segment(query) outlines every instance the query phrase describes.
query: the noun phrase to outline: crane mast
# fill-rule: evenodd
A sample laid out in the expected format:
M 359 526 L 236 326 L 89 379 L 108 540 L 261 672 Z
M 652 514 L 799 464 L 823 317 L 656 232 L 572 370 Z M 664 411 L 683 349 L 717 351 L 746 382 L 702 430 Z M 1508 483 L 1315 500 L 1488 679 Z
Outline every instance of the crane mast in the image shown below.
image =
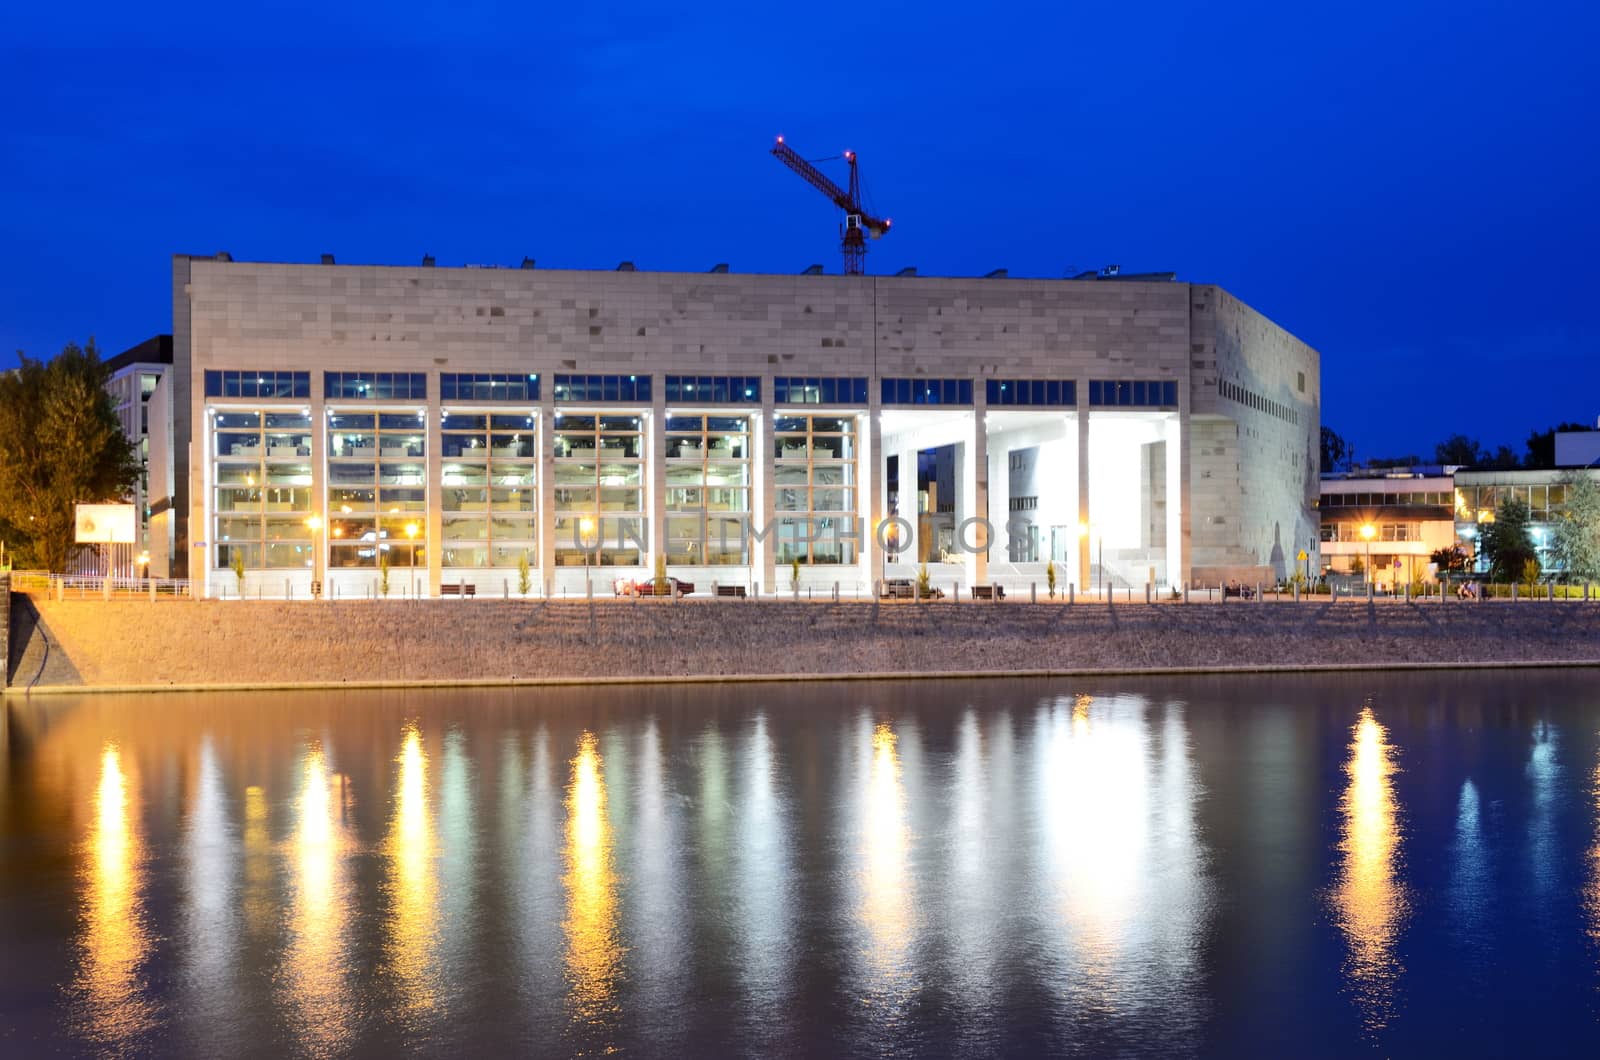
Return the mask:
M 855 153 L 847 150 L 841 156 L 849 166 L 848 190 L 842 188 L 813 165 L 790 148 L 779 135 L 771 153 L 793 171 L 832 201 L 846 215 L 840 227 L 841 244 L 845 275 L 863 275 L 866 250 L 865 235 L 870 234 L 875 240 L 888 232 L 891 220 L 877 218 L 866 212 L 861 203 L 859 170 Z

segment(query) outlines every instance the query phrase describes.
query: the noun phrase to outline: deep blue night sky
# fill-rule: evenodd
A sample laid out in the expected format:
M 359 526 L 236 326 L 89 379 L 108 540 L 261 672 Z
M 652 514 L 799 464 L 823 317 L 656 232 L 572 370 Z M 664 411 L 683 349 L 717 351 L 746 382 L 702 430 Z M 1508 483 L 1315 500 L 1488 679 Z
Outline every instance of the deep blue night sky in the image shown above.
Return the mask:
M 441 264 L 537 261 L 544 267 L 679 269 L 795 272 L 815 261 L 839 269 L 833 208 L 766 153 L 776 132 L 810 158 L 857 149 L 872 206 L 895 219 L 894 234 L 872 246 L 867 271 L 975 275 L 1003 265 L 1014 275 L 1055 276 L 1112 263 L 1221 284 L 1317 347 L 1323 354 L 1324 418 L 1369 456 L 1421 451 L 1455 430 L 1520 449 L 1530 429 L 1600 415 L 1600 323 L 1594 310 L 1600 226 L 1594 47 L 1600 16 L 1583 3 L 1115 4 L 679 5 L 312 4 L 235 5 L 183 2 L 158 5 L 27 5 L 0 18 L 0 348 L 42 355 L 93 334 L 108 355 L 170 326 L 170 254 L 227 250 L 239 259 L 411 263 L 432 252 Z

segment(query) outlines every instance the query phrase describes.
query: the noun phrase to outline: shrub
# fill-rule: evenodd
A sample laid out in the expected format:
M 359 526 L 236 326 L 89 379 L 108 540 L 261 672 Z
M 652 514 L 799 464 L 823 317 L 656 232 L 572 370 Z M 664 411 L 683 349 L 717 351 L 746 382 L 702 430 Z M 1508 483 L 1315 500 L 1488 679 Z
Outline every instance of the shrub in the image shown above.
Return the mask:
M 390 558 L 387 549 L 380 549 L 378 558 L 379 576 L 379 588 L 382 596 L 387 597 L 390 592 Z
M 527 555 L 524 551 L 518 558 L 518 584 L 519 594 L 525 597 L 529 594 L 531 587 L 531 572 Z
M 927 599 L 931 593 L 931 578 L 926 563 L 922 563 L 917 578 L 918 595 L 923 599 Z
M 655 559 L 654 574 L 654 589 L 657 596 L 666 595 L 670 584 L 667 572 L 665 559 L 664 555 L 658 554 Z
M 1056 567 L 1053 560 L 1047 562 L 1046 571 L 1045 570 L 1047 584 L 1048 594 L 1050 598 L 1054 598 L 1056 594 L 1057 580 L 1057 574 Z
M 231 552 L 230 566 L 236 578 L 239 595 L 244 597 L 246 570 L 242 548 L 234 547 Z

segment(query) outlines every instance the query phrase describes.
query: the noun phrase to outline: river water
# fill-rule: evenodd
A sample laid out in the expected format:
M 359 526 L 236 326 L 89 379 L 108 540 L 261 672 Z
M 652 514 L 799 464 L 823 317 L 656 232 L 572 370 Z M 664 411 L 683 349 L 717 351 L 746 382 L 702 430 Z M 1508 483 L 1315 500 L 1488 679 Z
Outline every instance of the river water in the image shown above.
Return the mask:
M 1585 1051 L 1600 1038 L 1600 696 L 1593 671 L 1016 681 L 89 697 L 7 703 L 0 766 L 0 1052 L 188 1055 L 799 1054 L 1495 1054 Z

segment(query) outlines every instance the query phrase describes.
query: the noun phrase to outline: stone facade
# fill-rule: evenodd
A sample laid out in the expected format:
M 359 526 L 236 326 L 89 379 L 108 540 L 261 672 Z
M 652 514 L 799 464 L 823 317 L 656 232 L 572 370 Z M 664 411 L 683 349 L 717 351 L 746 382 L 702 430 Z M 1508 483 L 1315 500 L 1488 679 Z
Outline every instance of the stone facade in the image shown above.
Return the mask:
M 712 274 L 280 264 L 179 256 L 174 259 L 174 443 L 178 465 L 173 502 L 194 529 L 176 528 L 178 558 L 199 571 L 206 518 L 203 372 L 213 368 L 311 371 L 313 408 L 320 417 L 323 370 L 422 372 L 428 375 L 428 408 L 438 411 L 440 372 L 538 372 L 544 380 L 541 421 L 548 427 L 555 407 L 548 380 L 555 373 L 641 373 L 655 377 L 657 413 L 666 373 L 723 373 L 763 378 L 763 415 L 772 416 L 771 380 L 777 376 L 868 376 L 870 431 L 864 428 L 861 517 L 875 522 L 885 513 L 877 424 L 880 377 L 972 379 L 981 423 L 986 378 L 1076 380 L 1081 465 L 1088 460 L 1089 380 L 1175 381 L 1179 437 L 1174 486 L 1161 499 L 1183 512 L 1177 565 L 1191 581 L 1238 569 L 1257 580 L 1302 546 L 1315 550 L 1320 377 L 1317 352 L 1217 287 L 1174 282 Z M 969 511 L 986 512 L 989 463 L 980 439 L 967 460 L 982 469 L 968 485 Z M 1276 414 L 1227 394 L 1270 398 Z M 1089 484 L 1079 472 L 1080 510 L 1086 512 Z M 770 511 L 770 496 L 751 509 L 758 517 Z M 549 485 L 539 511 L 548 525 Z

